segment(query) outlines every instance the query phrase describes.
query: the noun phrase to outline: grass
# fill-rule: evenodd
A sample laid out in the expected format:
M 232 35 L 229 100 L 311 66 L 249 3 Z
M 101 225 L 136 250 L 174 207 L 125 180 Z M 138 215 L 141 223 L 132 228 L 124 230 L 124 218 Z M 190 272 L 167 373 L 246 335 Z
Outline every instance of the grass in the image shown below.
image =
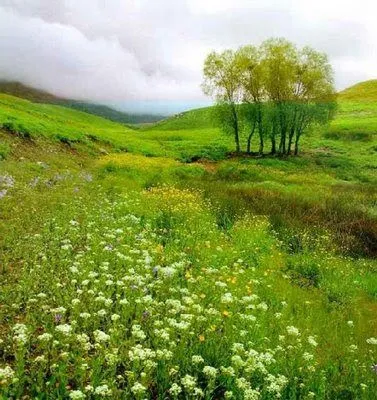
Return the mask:
M 47 138 L 54 141 L 59 141 L 73 147 L 83 144 L 94 151 L 102 146 L 111 146 L 113 151 L 126 151 L 151 156 L 167 156 L 187 161 L 201 158 L 222 159 L 230 148 L 230 140 L 224 138 L 217 129 L 199 129 L 195 131 L 182 131 L 177 127 L 177 131 L 157 131 L 153 127 L 151 132 L 148 130 L 132 129 L 128 127 L 99 117 L 58 106 L 32 103 L 26 100 L 20 99 L 0 93 L 0 124 L 11 133 L 33 139 L 40 137 Z
M 0 94 L 0 145 L 0 274 L 0 398 L 77 399 L 167 399 L 278 399 L 374 399 L 377 388 L 377 334 L 376 311 L 377 253 L 376 164 L 374 124 L 374 104 L 341 102 L 338 118 L 327 130 L 313 132 L 304 139 L 302 156 L 289 158 L 226 158 L 233 144 L 211 124 L 210 109 L 193 111 L 154 126 L 134 129 L 61 107 L 40 105 Z M 352 131 L 367 134 L 368 138 L 348 134 Z

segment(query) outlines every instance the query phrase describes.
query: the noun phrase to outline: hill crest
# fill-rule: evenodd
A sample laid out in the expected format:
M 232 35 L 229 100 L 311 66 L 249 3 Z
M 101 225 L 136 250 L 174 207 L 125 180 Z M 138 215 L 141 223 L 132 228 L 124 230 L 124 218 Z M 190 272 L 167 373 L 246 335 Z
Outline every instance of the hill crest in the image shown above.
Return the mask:
M 94 103 L 59 97 L 45 91 L 31 87 L 20 82 L 0 80 L 0 93 L 2 93 L 28 100 L 35 103 L 39 103 L 59 105 L 105 118 L 117 123 L 128 124 L 150 123 L 159 121 L 165 118 L 165 116 L 145 113 L 146 114 L 141 114 L 122 112 L 105 105 Z
M 377 101 L 377 79 L 360 82 L 344 90 L 339 93 L 339 99 L 345 101 Z

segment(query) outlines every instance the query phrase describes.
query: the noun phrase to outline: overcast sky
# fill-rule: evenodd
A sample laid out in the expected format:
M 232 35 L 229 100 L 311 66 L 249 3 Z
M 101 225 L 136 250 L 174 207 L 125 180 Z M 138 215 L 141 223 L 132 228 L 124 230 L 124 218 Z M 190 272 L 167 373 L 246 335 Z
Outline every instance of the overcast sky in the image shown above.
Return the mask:
M 285 37 L 300 45 L 309 45 L 319 50 L 327 52 L 336 74 L 336 86 L 340 89 L 362 80 L 377 78 L 377 7 L 374 0 L 194 0 L 0 0 L 0 79 L 16 80 L 44 89 L 61 96 L 105 102 L 132 104 L 161 104 L 162 108 L 170 104 L 189 105 L 202 104 L 205 99 L 200 88 L 203 60 L 209 51 L 238 46 L 249 43 L 257 44 L 269 37 Z

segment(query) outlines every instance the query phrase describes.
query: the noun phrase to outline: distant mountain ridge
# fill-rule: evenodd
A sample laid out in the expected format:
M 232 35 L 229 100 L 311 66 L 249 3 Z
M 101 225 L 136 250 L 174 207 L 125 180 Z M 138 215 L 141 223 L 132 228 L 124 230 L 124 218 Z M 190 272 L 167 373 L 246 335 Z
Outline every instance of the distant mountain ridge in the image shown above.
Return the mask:
M 42 90 L 30 87 L 19 82 L 0 80 L 0 93 L 4 93 L 10 95 L 22 98 L 37 103 L 53 104 L 71 108 L 108 119 L 112 121 L 127 124 L 151 123 L 159 121 L 167 117 L 162 115 L 128 113 L 119 111 L 105 105 L 98 104 L 71 99 L 62 98 Z

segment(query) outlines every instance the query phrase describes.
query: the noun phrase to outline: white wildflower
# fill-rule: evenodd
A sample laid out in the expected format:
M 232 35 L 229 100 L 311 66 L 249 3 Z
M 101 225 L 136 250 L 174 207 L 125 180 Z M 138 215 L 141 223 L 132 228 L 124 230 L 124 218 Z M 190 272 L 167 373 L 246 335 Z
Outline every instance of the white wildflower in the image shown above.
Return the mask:
M 203 373 L 210 379 L 214 379 L 216 377 L 217 373 L 217 369 L 211 366 L 205 366 L 203 369 Z
M 69 397 L 73 400 L 81 400 L 86 398 L 85 394 L 79 390 L 75 390 L 70 392 Z
M 193 357 L 192 355 L 192 360 L 193 364 L 197 365 L 198 364 L 203 363 L 204 361 L 203 357 L 199 355 L 194 355 Z
M 174 382 L 169 390 L 169 393 L 174 397 L 176 397 L 182 392 L 182 388 L 177 384 L 175 383 Z
M 300 336 L 300 332 L 299 332 L 298 328 L 297 328 L 293 326 L 288 326 L 286 327 L 287 333 L 291 336 Z
M 184 387 L 186 391 L 191 392 L 195 389 L 196 385 L 196 378 L 195 378 L 190 375 L 186 374 L 181 380 L 181 383 L 183 387 Z
M 100 330 L 95 330 L 93 333 L 95 340 L 98 343 L 102 343 L 106 342 L 110 340 L 110 336 L 104 332 Z
M 308 338 L 308 342 L 311 346 L 315 347 L 319 346 L 318 345 L 317 341 L 316 341 L 314 336 L 309 336 Z
M 95 388 L 94 393 L 101 396 L 110 396 L 111 394 L 111 389 L 109 389 L 108 385 L 104 384 L 104 385 L 99 386 Z
M 138 396 L 146 392 L 147 388 L 140 383 L 138 382 L 136 382 L 131 388 L 132 393 L 137 396 Z
M 42 342 L 48 342 L 52 340 L 53 336 L 51 334 L 47 333 L 44 333 L 38 336 L 38 340 Z
M 1 382 L 2 381 L 9 381 L 14 377 L 15 373 L 11 367 L 7 366 L 3 367 L 5 368 L 0 368 L 0 384 Z
M 67 324 L 63 324 L 56 326 L 55 330 L 67 336 L 71 334 L 72 329 L 71 325 Z

